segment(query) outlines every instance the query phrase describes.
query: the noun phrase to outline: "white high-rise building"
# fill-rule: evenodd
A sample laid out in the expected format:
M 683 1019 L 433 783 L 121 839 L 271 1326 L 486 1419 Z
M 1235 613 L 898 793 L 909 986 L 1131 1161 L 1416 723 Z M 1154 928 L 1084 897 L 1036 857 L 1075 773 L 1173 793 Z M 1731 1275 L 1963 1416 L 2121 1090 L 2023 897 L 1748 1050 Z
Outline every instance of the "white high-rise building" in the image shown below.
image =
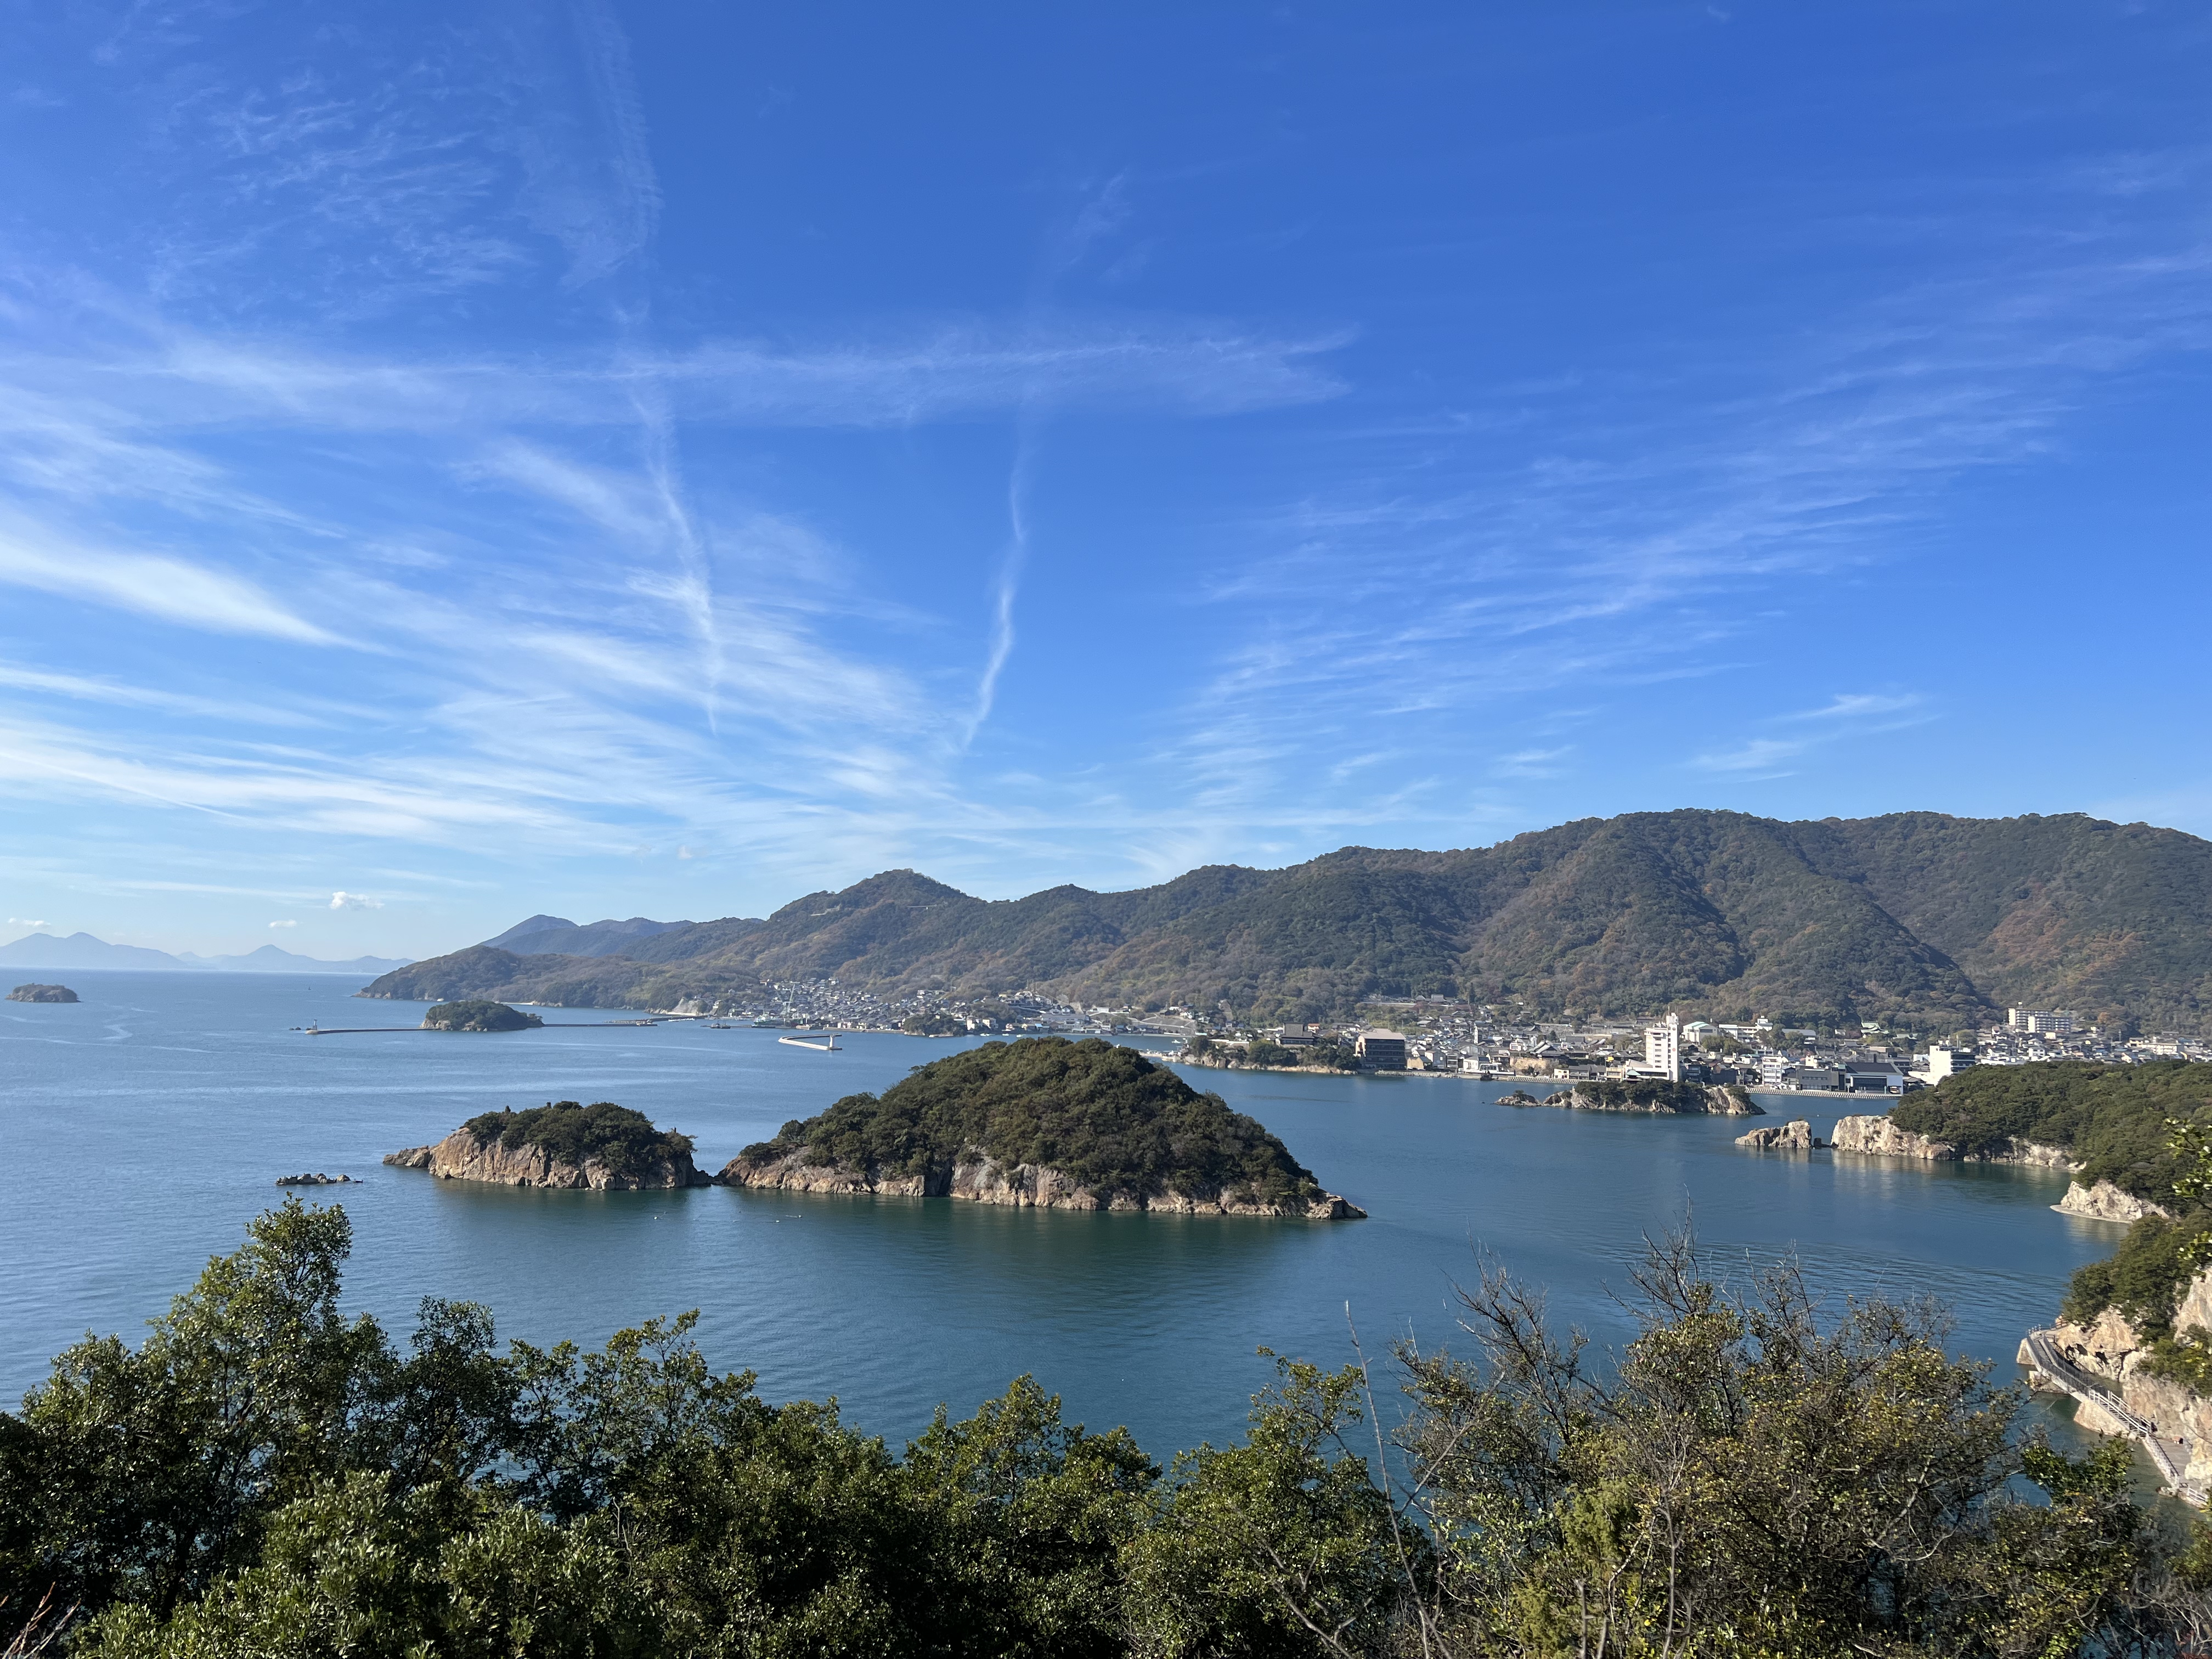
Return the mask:
M 1663 1069 L 1671 1081 L 1680 1083 L 1682 1073 L 1681 1043 L 1681 1022 L 1679 1014 L 1669 1012 L 1664 1023 L 1646 1027 L 1644 1034 L 1646 1066 Z
M 2008 1008 L 2008 1025 L 2013 1030 L 2039 1035 L 2072 1035 L 2076 1028 L 2075 1014 L 2070 1011 L 2038 1011 L 2018 1007 Z
M 1925 1068 L 1921 1074 L 1932 1085 L 1972 1066 L 1976 1058 L 1971 1048 L 1931 1044 L 1927 1052 Z

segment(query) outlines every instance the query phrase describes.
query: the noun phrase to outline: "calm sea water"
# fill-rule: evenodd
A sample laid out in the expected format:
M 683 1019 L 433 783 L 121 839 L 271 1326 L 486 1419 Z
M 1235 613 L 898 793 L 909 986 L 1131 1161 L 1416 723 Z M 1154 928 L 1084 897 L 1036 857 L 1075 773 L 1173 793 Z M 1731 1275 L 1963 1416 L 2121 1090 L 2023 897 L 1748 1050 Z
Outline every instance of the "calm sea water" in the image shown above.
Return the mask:
M 794 1198 L 730 1190 L 596 1194 L 477 1188 L 383 1167 L 383 1153 L 437 1139 L 477 1111 L 561 1098 L 617 1100 L 695 1136 L 703 1169 L 846 1093 L 881 1089 L 951 1045 L 889 1036 L 848 1035 L 832 1055 L 779 1046 L 771 1032 L 677 1025 L 487 1035 L 414 1033 L 305 1037 L 289 1026 L 409 1024 L 422 1006 L 353 1000 L 354 981 L 321 976 L 76 973 L 78 1006 L 0 1004 L 0 1395 L 11 1399 L 42 1376 L 49 1356 L 87 1331 L 135 1333 L 260 1210 L 280 1201 L 274 1178 L 305 1170 L 351 1174 L 364 1184 L 309 1195 L 343 1203 L 357 1225 L 347 1300 L 404 1332 L 422 1295 L 477 1298 L 494 1307 L 505 1335 L 594 1342 L 648 1316 L 702 1309 L 701 1341 L 718 1365 L 756 1370 L 769 1398 L 839 1395 L 851 1420 L 900 1443 L 944 1400 L 961 1414 L 1024 1371 L 1061 1395 L 1072 1420 L 1130 1426 L 1153 1455 L 1239 1433 L 1250 1393 L 1271 1374 L 1256 1346 L 1334 1363 L 1349 1357 L 1347 1313 L 1372 1352 L 1408 1329 L 1431 1343 L 1453 1338 L 1452 1284 L 1474 1278 L 1478 1249 L 1549 1290 L 1553 1313 L 1617 1341 L 1626 1325 L 1607 1287 L 1623 1288 L 1644 1236 L 1691 1218 L 1714 1263 L 1735 1274 L 1794 1252 L 1823 1292 L 1935 1293 L 1956 1310 L 1958 1348 L 1994 1360 L 2008 1382 L 2019 1336 L 2053 1311 L 2072 1269 L 2113 1247 L 2119 1230 L 2052 1213 L 2064 1179 L 2042 1173 L 1740 1152 L 1741 1120 L 1626 1118 L 1494 1105 L 1507 1088 L 1454 1080 L 1189 1073 L 1272 1128 L 1326 1184 L 1369 1209 L 1370 1220 L 1338 1224 L 1009 1211 L 947 1201 Z M 1838 1102 L 1810 1109 L 1824 1135 Z

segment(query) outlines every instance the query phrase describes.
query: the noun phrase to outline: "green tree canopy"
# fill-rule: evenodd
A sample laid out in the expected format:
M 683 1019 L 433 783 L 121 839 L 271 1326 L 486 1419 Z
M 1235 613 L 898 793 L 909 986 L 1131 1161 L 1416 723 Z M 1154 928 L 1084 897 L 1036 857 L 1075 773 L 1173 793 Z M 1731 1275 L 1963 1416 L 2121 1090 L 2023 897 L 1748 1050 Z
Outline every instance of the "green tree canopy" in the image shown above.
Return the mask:
M 740 1157 L 757 1164 L 803 1151 L 808 1161 L 884 1176 L 917 1176 L 951 1167 L 969 1149 L 980 1149 L 1001 1166 L 1048 1165 L 1096 1193 L 1208 1194 L 1237 1189 L 1267 1204 L 1285 1205 L 1318 1196 L 1320 1184 L 1256 1119 L 1231 1110 L 1218 1094 L 1200 1094 L 1169 1069 L 1129 1048 L 1097 1039 L 1042 1037 L 988 1043 L 925 1064 L 883 1094 L 848 1096 L 811 1120 L 787 1121 L 773 1140 L 746 1147 Z
M 1612 1364 L 1546 1322 L 1540 1297 L 1492 1271 L 1461 1297 L 1467 1354 L 1399 1345 L 1389 1361 L 1334 1370 L 1283 1358 L 1240 1443 L 1185 1452 L 1164 1475 L 1124 1431 L 1088 1433 L 1027 1376 L 963 1420 L 945 1411 L 901 1454 L 843 1422 L 834 1403 L 767 1403 L 749 1373 L 716 1373 L 693 1341 L 695 1316 L 645 1322 L 596 1350 L 495 1344 L 483 1309 L 430 1301 L 405 1346 L 337 1306 L 350 1231 L 343 1212 L 290 1203 L 254 1222 L 240 1250 L 215 1260 L 135 1350 L 110 1337 L 74 1346 L 0 1428 L 0 1607 L 80 1608 L 68 1650 L 98 1659 L 787 1658 L 840 1655 L 1293 1659 L 1728 1656 L 2093 1656 L 2172 1653 L 2212 1628 L 2212 1547 L 2169 1530 L 2130 1499 L 2124 1444 L 2072 1460 L 2015 1431 L 2019 1399 L 1951 1354 L 1936 1311 L 1869 1299 L 1822 1316 L 1786 1266 L 1730 1291 L 1678 1240 L 1657 1248 L 1634 1280 L 1638 1335 Z

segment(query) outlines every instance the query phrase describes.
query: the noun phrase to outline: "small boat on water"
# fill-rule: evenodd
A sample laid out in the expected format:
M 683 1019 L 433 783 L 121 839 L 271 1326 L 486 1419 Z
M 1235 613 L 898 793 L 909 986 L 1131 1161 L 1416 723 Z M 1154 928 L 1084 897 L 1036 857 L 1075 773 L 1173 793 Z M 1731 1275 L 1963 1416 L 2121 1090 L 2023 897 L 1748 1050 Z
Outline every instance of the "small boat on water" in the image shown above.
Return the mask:
M 816 1040 L 807 1037 L 787 1036 L 778 1038 L 779 1043 L 825 1052 L 841 1052 L 833 1037 L 826 1037 L 823 1040 Z

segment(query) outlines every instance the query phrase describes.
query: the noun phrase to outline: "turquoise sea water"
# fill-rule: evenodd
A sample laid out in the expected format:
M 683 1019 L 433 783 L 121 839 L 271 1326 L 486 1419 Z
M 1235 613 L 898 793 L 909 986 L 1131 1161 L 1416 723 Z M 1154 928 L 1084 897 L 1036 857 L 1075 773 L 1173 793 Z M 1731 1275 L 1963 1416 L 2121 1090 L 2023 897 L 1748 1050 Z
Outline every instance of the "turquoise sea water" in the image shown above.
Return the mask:
M 1256 1346 L 1335 1363 L 1349 1356 L 1346 1310 L 1371 1352 L 1409 1329 L 1431 1344 L 1453 1338 L 1451 1284 L 1474 1278 L 1478 1248 L 1549 1290 L 1553 1313 L 1617 1341 L 1626 1326 L 1607 1287 L 1624 1288 L 1644 1235 L 1690 1218 L 1716 1266 L 1736 1274 L 1794 1251 L 1820 1291 L 1940 1296 L 1956 1310 L 1958 1348 L 1994 1360 L 2007 1382 L 2021 1334 L 2053 1312 L 2072 1268 L 2112 1249 L 2119 1230 L 2052 1213 L 2065 1182 L 2047 1173 L 1738 1151 L 1743 1120 L 1626 1118 L 1495 1106 L 1508 1087 L 1428 1078 L 1347 1079 L 1190 1072 L 1278 1133 L 1325 1183 L 1369 1210 L 1371 1219 L 1342 1224 L 1010 1211 L 942 1200 L 785 1197 L 730 1190 L 596 1194 L 477 1188 L 383 1167 L 382 1153 L 438 1138 L 477 1111 L 559 1098 L 615 1099 L 695 1136 L 705 1170 L 850 1091 L 881 1089 L 951 1044 L 854 1034 L 831 1055 L 777 1045 L 772 1032 L 676 1025 L 486 1035 L 424 1033 L 307 1037 L 289 1026 L 411 1023 L 422 1006 L 353 1000 L 354 981 L 316 976 L 77 973 L 78 1006 L 0 1004 L 0 1394 L 12 1400 L 87 1329 L 131 1335 L 278 1194 L 274 1178 L 305 1170 L 351 1174 L 364 1184 L 308 1194 L 344 1206 L 357 1224 L 347 1299 L 404 1332 L 426 1293 L 485 1301 L 507 1335 L 592 1341 L 652 1315 L 702 1309 L 701 1341 L 718 1365 L 756 1370 L 768 1397 L 840 1395 L 850 1419 L 899 1443 L 944 1400 L 961 1414 L 1024 1370 L 1063 1396 L 1072 1420 L 1130 1426 L 1153 1455 L 1239 1433 L 1249 1394 L 1270 1375 Z M 1827 1129 L 1840 1102 L 1768 1102 Z M 605 1017 L 546 1010 L 550 1021 Z

